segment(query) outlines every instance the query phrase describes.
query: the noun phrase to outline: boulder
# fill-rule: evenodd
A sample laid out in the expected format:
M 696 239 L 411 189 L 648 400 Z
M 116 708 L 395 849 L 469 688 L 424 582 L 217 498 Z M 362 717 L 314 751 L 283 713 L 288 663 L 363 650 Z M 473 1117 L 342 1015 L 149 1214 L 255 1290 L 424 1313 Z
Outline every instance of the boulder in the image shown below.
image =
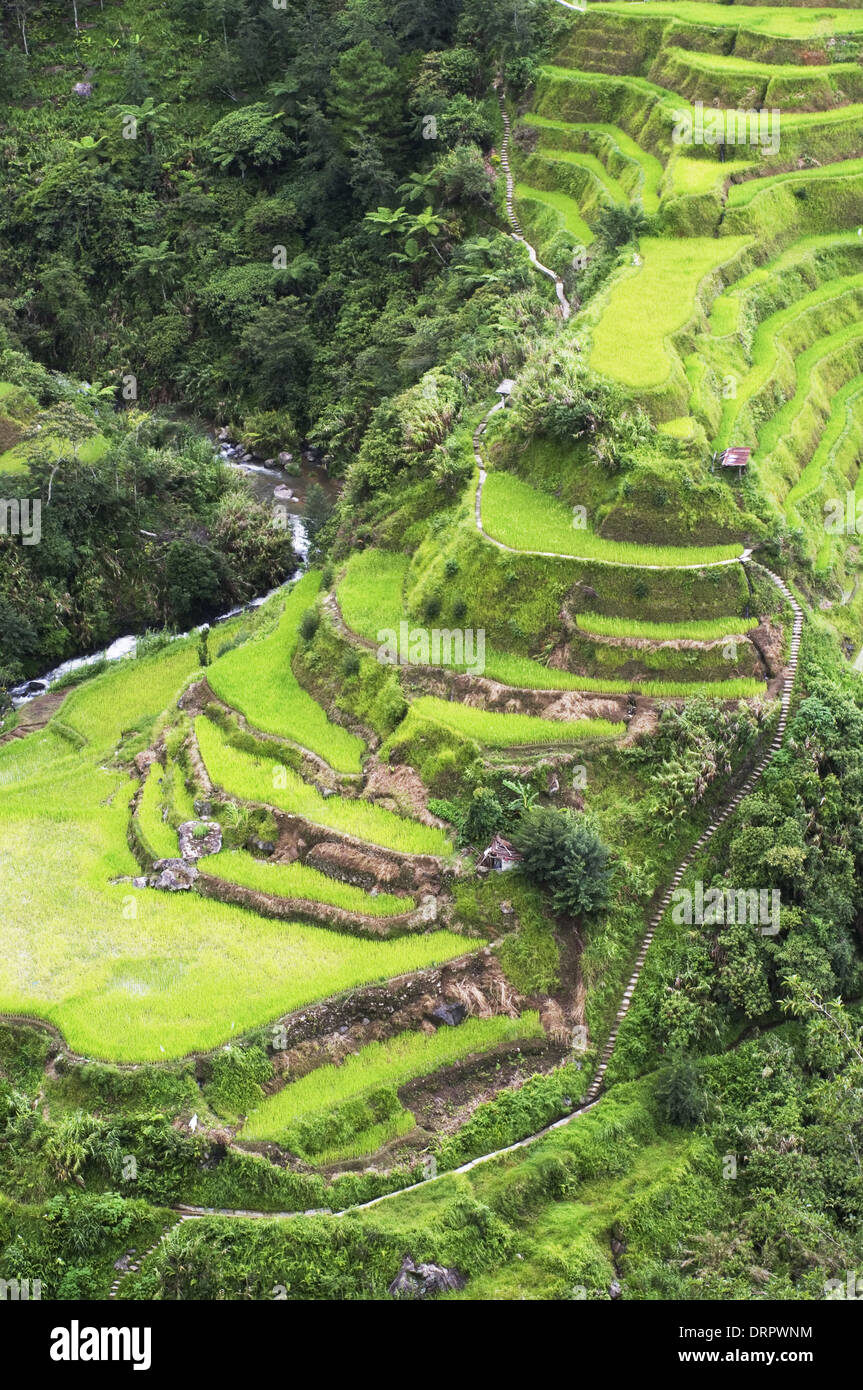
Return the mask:
M 151 887 L 165 891 L 173 892 L 190 890 L 198 876 L 198 869 L 193 865 L 181 859 L 158 860 L 154 866 L 155 872 L 149 883 Z
M 431 1011 L 431 1017 L 446 1026 L 457 1026 L 467 1017 L 467 1008 L 463 1003 L 442 1001 Z
M 151 749 L 147 749 L 135 755 L 134 762 L 135 767 L 138 773 L 143 776 L 154 763 L 158 761 L 156 753 Z
M 218 853 L 222 846 L 222 828 L 217 822 L 200 820 L 184 822 L 178 829 L 178 835 L 180 854 L 184 861 L 195 861 L 205 856 Z
M 406 1256 L 396 1277 L 390 1285 L 388 1291 L 391 1297 L 399 1299 L 423 1299 L 438 1293 L 464 1289 L 465 1280 L 458 1270 L 431 1263 L 416 1264 L 410 1256 Z

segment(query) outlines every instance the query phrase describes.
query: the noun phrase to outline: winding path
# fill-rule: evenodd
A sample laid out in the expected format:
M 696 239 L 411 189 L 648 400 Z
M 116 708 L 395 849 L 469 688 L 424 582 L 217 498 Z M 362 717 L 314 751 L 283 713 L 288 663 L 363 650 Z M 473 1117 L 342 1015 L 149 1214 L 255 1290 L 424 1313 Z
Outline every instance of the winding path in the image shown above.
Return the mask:
M 500 158 L 506 181 L 506 194 L 505 199 L 508 218 L 513 229 L 511 237 L 526 247 L 531 261 L 535 269 L 553 281 L 563 320 L 568 320 L 571 313 L 571 307 L 566 296 L 564 285 L 560 276 L 540 262 L 535 249 L 524 236 L 514 208 L 514 182 L 509 161 L 509 147 L 511 128 L 509 117 L 505 107 L 505 100 L 500 86 L 496 83 L 504 133 L 501 147 Z

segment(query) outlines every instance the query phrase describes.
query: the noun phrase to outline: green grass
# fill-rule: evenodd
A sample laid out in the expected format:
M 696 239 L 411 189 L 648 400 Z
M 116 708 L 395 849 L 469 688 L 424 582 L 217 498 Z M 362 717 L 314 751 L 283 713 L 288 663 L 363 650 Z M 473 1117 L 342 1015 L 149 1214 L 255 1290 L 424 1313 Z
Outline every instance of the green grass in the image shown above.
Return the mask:
M 417 906 L 413 898 L 380 892 L 375 896 L 355 886 L 341 882 L 298 862 L 282 863 L 259 859 L 248 853 L 237 850 L 224 850 L 199 861 L 201 872 L 244 887 L 286 898 L 300 898 L 332 905 L 348 911 L 383 917 L 392 916 L 412 911 Z
M 802 38 L 817 37 L 825 32 L 848 33 L 863 32 L 863 17 L 858 10 L 825 6 L 816 8 L 739 4 L 707 3 L 702 0 L 643 0 L 636 4 L 622 0 L 609 3 L 591 3 L 591 12 L 597 14 L 605 13 L 648 18 L 660 17 L 701 26 L 717 26 L 739 28 L 781 37 Z
M 628 196 L 617 180 L 608 171 L 598 158 L 594 154 L 559 149 L 545 146 L 536 154 L 547 165 L 561 164 L 574 166 L 585 171 L 598 187 L 601 193 L 613 203 L 625 206 L 629 201 Z
M 574 690 L 614 694 L 639 693 L 659 698 L 704 694 L 725 699 L 743 698 L 764 693 L 761 682 L 743 679 L 709 682 L 620 680 L 589 677 L 550 667 L 529 657 L 496 649 L 486 644 L 484 676 L 515 688 L 545 690 Z M 389 552 L 368 550 L 352 555 L 337 591 L 343 615 L 351 630 L 370 640 L 375 640 L 383 625 L 394 630 L 404 617 L 402 597 L 405 576 L 410 563 L 407 557 Z M 683 627 L 691 627 L 697 639 L 711 640 L 702 633 L 712 632 L 714 626 L 723 628 L 720 634 L 748 631 L 756 622 L 737 618 L 688 624 L 628 624 L 646 631 L 626 635 L 652 635 L 661 640 L 653 630 L 667 627 L 672 636 L 691 635 Z M 587 631 L 586 625 L 596 615 L 585 615 L 581 625 Z
M 522 714 L 492 712 L 450 701 L 424 696 L 412 702 L 411 710 L 416 718 L 431 720 L 466 738 L 475 740 L 488 747 L 499 748 L 523 745 L 568 743 L 597 738 L 616 738 L 625 734 L 625 725 L 601 719 L 586 719 L 566 722 L 550 720 Z M 400 737 L 397 729 L 394 739 Z
M 403 616 L 402 595 L 404 581 L 409 562 L 408 556 L 375 548 L 352 553 L 343 577 L 339 582 L 337 594 L 342 616 L 350 629 L 371 641 L 379 642 L 378 633 L 386 629 L 396 629 Z
M 795 242 L 767 264 L 758 268 L 738 281 L 714 300 L 710 312 L 710 329 L 712 338 L 727 337 L 739 330 L 744 303 L 751 291 L 768 286 L 788 270 L 792 270 L 812 261 L 813 253 L 844 248 L 858 250 L 863 255 L 863 239 L 855 231 L 811 235 Z
M 11 473 L 22 473 L 28 470 L 28 459 L 33 447 L 32 442 L 22 442 L 0 454 L 0 472 Z M 100 460 L 107 452 L 110 446 L 109 442 L 102 434 L 98 434 L 84 441 L 78 448 L 78 460 L 85 464 L 91 464 Z M 57 457 L 69 446 L 69 441 L 65 440 L 45 439 L 45 443 Z
M 265 1098 L 249 1115 L 241 1132 L 242 1140 L 269 1140 L 289 1147 L 292 1127 L 300 1120 L 344 1104 L 378 1088 L 401 1086 L 415 1078 L 428 1075 L 439 1068 L 500 1045 L 542 1035 L 543 1031 L 537 1011 L 530 1010 L 517 1019 L 499 1016 L 484 1020 L 469 1018 L 455 1028 L 443 1027 L 432 1034 L 406 1032 L 384 1042 L 368 1044 L 339 1064 L 320 1067 Z
M 605 539 L 585 530 L 574 528 L 572 513 L 557 499 L 532 488 L 511 474 L 492 472 L 486 477 L 482 497 L 482 524 L 488 535 L 515 550 L 555 554 L 613 564 L 661 568 L 692 567 L 736 559 L 741 554 L 742 545 L 689 546 L 685 547 L 642 545 Z
M 745 633 L 758 626 L 758 620 L 753 618 L 733 617 L 675 623 L 644 622 L 632 619 L 581 612 L 577 617 L 577 626 L 583 631 L 604 636 L 617 637 L 641 638 L 656 641 L 679 640 L 717 641 L 726 636 Z
M 137 812 L 138 823 L 148 848 L 152 851 L 156 859 L 163 858 L 175 858 L 178 854 L 178 839 L 173 827 L 162 819 L 162 810 L 161 801 L 164 771 L 159 763 L 152 765 L 147 774 Z
M 807 314 L 850 296 L 849 308 L 853 311 L 857 298 L 863 290 L 863 274 L 838 277 L 824 282 L 817 289 L 763 320 L 759 325 L 752 341 L 751 354 L 752 366 L 738 386 L 736 396 L 724 402 L 721 421 L 715 444 L 717 451 L 730 445 L 744 408 L 775 376 L 781 352 L 787 352 L 782 339 L 787 330 L 800 329 Z
M 202 758 L 213 782 L 232 796 L 274 806 L 286 812 L 303 816 L 312 822 L 393 850 L 414 854 L 448 855 L 453 847 L 443 831 L 392 813 L 368 801 L 334 796 L 325 799 L 290 769 L 268 759 L 260 758 L 232 747 L 217 727 L 204 717 L 195 720 L 195 730 Z
M 86 742 L 94 756 L 108 757 L 126 735 L 136 732 L 146 736 L 157 719 L 178 694 L 198 667 L 197 646 L 195 639 L 176 641 L 151 657 L 122 660 L 69 694 L 59 713 L 59 719 Z
M 693 319 L 697 291 L 702 281 L 749 243 L 746 237 L 667 239 L 646 236 L 640 241 L 643 264 L 624 271 L 613 285 L 606 305 L 594 330 L 590 365 L 594 370 L 635 390 L 650 390 L 662 386 L 671 375 L 673 364 L 668 339 Z
M 581 215 L 578 202 L 573 198 L 563 193 L 538 189 L 520 182 L 515 187 L 516 200 L 520 203 L 533 202 L 553 210 L 562 222 L 563 228 L 584 246 L 588 246 L 594 241 L 594 234 Z
M 645 150 L 628 134 L 619 127 L 609 123 L 565 122 L 528 113 L 522 120 L 522 125 L 542 132 L 557 133 L 563 137 L 577 138 L 581 134 L 592 140 L 602 138 L 619 152 L 623 158 L 637 165 L 640 171 L 640 186 L 638 193 L 646 213 L 651 215 L 658 209 L 660 184 L 663 176 L 663 168 L 659 159 Z
M 321 707 L 299 684 L 293 672 L 291 662 L 299 640 L 298 625 L 303 613 L 313 604 L 321 583 L 319 573 L 309 572 L 300 579 L 287 596 L 278 625 L 274 631 L 259 639 L 250 641 L 218 658 L 207 670 L 209 685 L 221 699 L 241 712 L 251 724 L 260 730 L 292 740 L 321 757 L 339 772 L 359 773 L 364 745 L 360 739 L 329 720 Z
M 85 748 L 80 754 L 49 730 L 0 748 L 0 880 L 3 884 L 3 910 L 0 916 L 0 1010 L 44 1017 L 62 1030 L 70 1047 L 90 1057 L 126 1062 L 162 1061 L 219 1045 L 282 1014 L 338 992 L 418 970 L 465 953 L 465 938 L 443 931 L 374 942 L 312 926 L 261 918 L 246 910 L 190 894 L 161 893 L 110 880 L 140 872 L 125 840 L 131 785 L 126 771 L 105 771 Z
M 832 399 L 830 417 L 815 452 L 786 498 L 786 509 L 794 507 L 818 490 L 834 456 L 845 440 L 853 432 L 859 432 L 863 415 L 863 375 L 858 375 L 846 384 Z
M 832 365 L 829 360 L 836 354 L 842 355 L 848 349 L 856 350 L 849 366 L 852 380 L 859 377 L 859 369 L 863 362 L 863 322 L 851 323 L 828 337 L 820 338 L 795 359 L 796 389 L 792 398 L 772 416 L 760 433 L 756 459 L 765 475 L 769 459 L 773 472 L 780 444 L 787 457 L 790 450 L 792 467 L 797 462 L 795 444 L 799 450 L 807 447 L 807 435 L 823 421 L 829 422 L 831 411 L 828 388 L 817 380 L 818 369 Z M 799 425 L 803 440 L 795 432 Z
M 855 158 L 814 168 L 785 172 L 734 184 L 730 187 L 728 197 L 728 207 L 733 208 L 748 206 L 757 195 L 770 188 L 786 184 L 856 177 L 863 173 L 863 158 Z M 822 119 L 830 113 L 822 113 Z
M 736 174 L 750 173 L 754 167 L 751 161 L 740 159 L 728 159 L 723 163 L 716 159 L 690 156 L 685 153 L 686 146 L 676 148 L 669 161 L 668 174 L 671 184 L 671 191 L 675 197 L 698 196 L 711 193 L 717 190 Z

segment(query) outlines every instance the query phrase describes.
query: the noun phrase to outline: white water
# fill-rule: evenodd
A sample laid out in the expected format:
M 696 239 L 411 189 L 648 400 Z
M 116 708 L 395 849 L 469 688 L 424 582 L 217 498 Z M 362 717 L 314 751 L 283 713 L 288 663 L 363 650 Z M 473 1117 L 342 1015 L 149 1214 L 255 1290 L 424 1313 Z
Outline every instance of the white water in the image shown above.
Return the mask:
M 13 708 L 17 709 L 44 692 L 53 684 L 70 673 L 103 660 L 111 662 L 136 656 L 138 637 L 129 635 L 118 638 L 107 647 L 90 654 L 68 659 L 42 676 L 14 687 L 9 690 Z M 236 462 L 232 456 L 237 451 L 230 445 L 220 444 L 218 451 L 225 465 L 242 472 L 266 475 L 279 479 L 279 485 L 283 484 L 286 476 L 283 471 L 250 462 Z M 211 624 L 204 624 L 172 637 L 175 641 L 201 631 L 203 627 L 219 624 L 260 606 L 277 592 L 281 585 L 214 618 Z M 301 563 L 299 569 L 284 583 L 291 583 L 300 575 L 308 560 L 309 539 L 301 516 L 289 515 L 289 520 L 292 532 L 294 549 Z M 260 488 L 255 490 L 260 500 L 264 500 Z

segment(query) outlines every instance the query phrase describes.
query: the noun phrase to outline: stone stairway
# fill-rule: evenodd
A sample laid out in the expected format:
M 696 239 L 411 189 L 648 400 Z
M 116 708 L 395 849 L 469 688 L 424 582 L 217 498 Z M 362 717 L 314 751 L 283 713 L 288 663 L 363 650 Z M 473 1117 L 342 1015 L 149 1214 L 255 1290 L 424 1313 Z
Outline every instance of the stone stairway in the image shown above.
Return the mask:
M 553 281 L 560 306 L 562 318 L 567 321 L 571 314 L 571 307 L 567 299 L 562 279 L 552 270 L 540 262 L 535 249 L 526 239 L 515 211 L 514 198 L 514 181 L 509 161 L 509 147 L 511 127 L 502 91 L 498 86 L 497 93 L 500 106 L 504 133 L 500 154 L 501 165 L 504 171 L 506 182 L 506 191 L 505 200 L 508 219 L 513 229 L 513 238 L 521 243 L 527 248 L 530 259 L 535 269 Z
M 743 799 L 753 791 L 764 771 L 781 747 L 788 718 L 798 660 L 803 618 L 803 611 L 782 579 L 764 566 L 759 565 L 791 606 L 794 616 L 789 658 L 782 694 L 780 716 L 775 735 L 769 749 L 743 785 L 734 794 L 710 823 L 684 859 L 679 863 L 664 895 L 654 910 L 637 956 L 632 974 L 628 982 L 611 1032 L 601 1055 L 597 1071 L 585 1096 L 585 1106 L 596 1100 L 603 1086 L 605 1075 L 614 1050 L 620 1027 L 627 1013 L 656 930 L 670 903 L 674 892 L 695 858 Z
M 122 1257 L 115 1264 L 115 1269 L 119 1270 L 118 1276 L 114 1279 L 109 1292 L 109 1299 L 115 1299 L 123 1280 L 131 1274 L 138 1272 L 144 1261 L 157 1250 L 160 1245 L 165 1242 L 173 1230 L 186 1221 L 198 1219 L 197 1214 L 185 1212 L 172 1224 L 165 1226 L 161 1235 L 143 1254 L 136 1258 L 137 1252 L 134 1247 L 128 1249 Z

